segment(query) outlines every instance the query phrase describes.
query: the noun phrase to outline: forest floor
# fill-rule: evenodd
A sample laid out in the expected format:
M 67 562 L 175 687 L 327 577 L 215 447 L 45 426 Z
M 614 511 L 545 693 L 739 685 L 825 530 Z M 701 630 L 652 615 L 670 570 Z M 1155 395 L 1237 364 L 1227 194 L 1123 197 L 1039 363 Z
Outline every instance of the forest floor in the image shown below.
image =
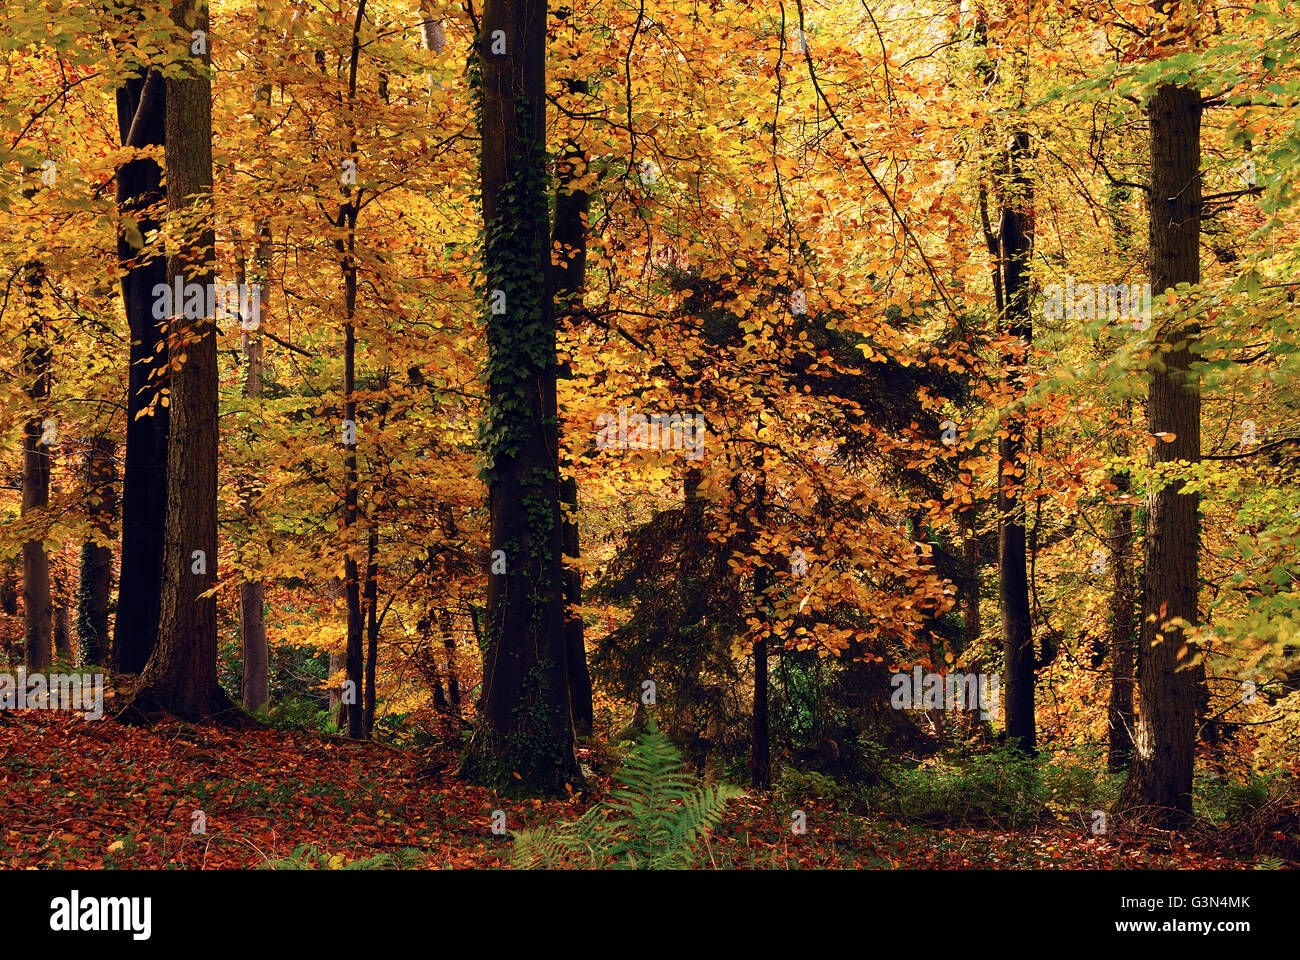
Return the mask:
M 232 731 L 174 723 L 147 728 L 125 727 L 108 718 L 93 723 L 65 713 L 24 712 L 0 714 L 0 868 L 269 868 L 303 844 L 314 844 L 332 867 L 409 847 L 419 851 L 425 868 L 494 868 L 508 866 L 511 838 L 491 833 L 493 809 L 505 809 L 511 831 L 578 816 L 594 799 L 494 801 L 487 790 L 455 780 L 448 757 L 442 765 L 425 753 L 283 730 Z M 701 866 L 724 868 L 1060 868 L 1064 869 L 1249 868 L 1250 864 L 1193 850 L 1170 834 L 1124 839 L 1092 836 L 1085 824 L 1045 823 L 1030 830 L 933 828 L 865 818 L 815 800 L 803 804 L 808 832 L 792 835 L 790 802 L 770 797 L 733 800 L 726 823 L 711 835 Z M 591 783 L 596 794 L 609 782 L 597 775 Z

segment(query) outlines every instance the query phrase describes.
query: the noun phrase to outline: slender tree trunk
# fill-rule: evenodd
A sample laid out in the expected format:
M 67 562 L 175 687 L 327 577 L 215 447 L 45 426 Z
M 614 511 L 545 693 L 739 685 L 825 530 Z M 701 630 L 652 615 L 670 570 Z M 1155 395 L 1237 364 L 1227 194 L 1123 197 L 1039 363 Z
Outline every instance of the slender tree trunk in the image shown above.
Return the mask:
M 420 0 L 419 6 L 421 15 L 420 30 L 422 44 L 425 50 L 441 54 L 445 46 L 445 33 L 442 22 L 433 16 L 432 5 L 428 0 Z M 435 83 L 431 74 L 428 79 L 428 88 L 431 94 Z
M 364 679 L 364 625 L 359 566 L 351 547 L 358 516 L 358 475 L 356 443 L 355 363 L 356 344 L 354 327 L 351 322 L 355 310 L 356 268 L 349 260 L 345 260 L 344 273 L 346 305 L 348 321 L 345 327 L 344 421 L 346 430 L 350 423 L 354 435 L 344 440 L 345 458 L 344 525 L 345 544 L 344 583 L 347 617 L 346 673 L 344 704 L 347 720 L 347 736 L 352 739 L 364 739 L 363 689 Z
M 116 474 L 114 441 L 109 436 L 97 436 L 90 440 L 85 461 L 85 489 L 91 529 L 90 538 L 83 544 L 80 568 L 77 617 L 77 640 L 80 662 L 86 665 L 107 665 L 109 657 L 109 599 L 113 564 L 112 527 L 117 503 L 115 487 Z
M 18 612 L 18 599 L 20 592 L 17 578 L 8 573 L 0 583 L 0 611 L 9 616 L 16 616 Z
M 445 602 L 438 613 L 438 620 L 446 658 L 447 692 L 451 709 L 456 717 L 460 718 L 462 701 L 457 669 L 456 642 L 452 614 Z M 445 534 L 449 541 L 455 540 L 459 535 L 453 507 L 449 502 L 442 505 Z M 434 549 L 429 548 L 427 563 L 432 566 L 435 559 Z
M 439 624 L 442 635 L 446 660 L 448 697 L 452 714 L 458 718 L 461 716 L 461 696 L 457 672 L 455 639 L 450 611 L 444 606 L 439 612 Z
M 140 242 L 161 226 L 159 207 L 166 199 L 160 166 L 152 159 L 137 159 L 124 164 L 116 173 L 116 201 L 122 221 L 118 239 L 118 261 L 124 272 L 120 292 L 130 333 L 122 503 L 122 537 L 119 594 L 113 634 L 112 667 L 123 673 L 140 673 L 156 645 L 160 615 L 167 500 L 167 448 L 171 410 L 157 402 L 168 367 L 168 351 L 163 326 L 167 321 L 153 317 L 154 288 L 168 282 L 167 262 L 156 247 L 138 248 L 131 241 Z M 130 77 L 117 91 L 117 111 L 121 144 L 136 148 L 165 145 L 167 84 L 156 70 Z
M 214 317 L 172 316 L 173 355 L 184 355 L 184 363 L 172 371 L 170 401 L 172 419 L 168 450 L 168 500 L 159 639 L 125 715 L 131 719 L 149 718 L 161 712 L 192 721 L 213 720 L 240 723 L 243 716 L 218 684 L 216 600 L 212 591 L 217 581 L 217 506 L 218 378 L 216 326 Z M 165 81 L 168 106 L 165 155 L 169 214 L 188 223 L 168 261 L 169 280 L 206 289 L 213 279 L 212 174 L 212 120 L 208 54 L 191 54 L 180 74 Z M 172 7 L 172 20 L 188 34 L 193 29 L 208 31 L 207 7 L 203 0 L 183 0 Z M 202 216 L 194 226 L 195 206 Z
M 486 0 L 476 58 L 481 72 L 481 170 L 487 285 L 489 445 L 484 454 L 488 465 L 490 550 L 483 687 L 476 727 L 461 770 L 475 779 L 528 791 L 558 793 L 581 780 L 575 757 L 565 640 L 560 498 L 557 455 L 555 334 L 550 287 L 550 229 L 545 174 L 546 0 Z
M 1023 750 L 1032 754 L 1036 749 L 1035 710 L 1035 657 L 1029 599 L 1025 522 L 1026 418 L 1022 410 L 1005 417 L 999 442 L 998 499 L 999 521 L 999 598 L 1004 647 L 1006 733 Z M 1001 283 L 1005 304 L 1005 325 L 1023 349 L 1023 356 L 1006 358 L 1014 382 L 1020 386 L 1019 395 L 1024 396 L 1025 373 L 1032 344 L 1029 264 L 1033 243 L 1033 190 L 1025 169 L 1029 154 L 1028 133 L 1013 132 L 1006 159 L 1006 183 L 999 233 Z
M 40 261 L 31 261 L 23 267 L 24 308 L 27 314 L 22 341 L 22 370 L 30 413 L 24 425 L 23 439 L 21 516 L 25 518 L 34 513 L 43 514 L 48 504 L 50 480 L 50 439 L 46 430 L 47 422 L 57 430 L 57 424 L 49 415 L 47 404 L 50 391 L 52 354 L 47 326 L 41 306 L 44 271 Z M 30 672 L 46 672 L 52 660 L 53 624 L 49 559 L 41 536 L 23 542 L 22 549 L 24 615 L 24 663 Z M 21 191 L 30 200 L 40 189 L 34 182 L 35 170 L 24 170 L 24 175 L 33 181 Z
M 364 739 L 363 685 L 364 681 L 364 624 L 359 567 L 353 549 L 352 539 L 358 517 L 359 492 L 357 447 L 356 362 L 356 330 L 355 326 L 358 270 L 355 254 L 356 228 L 360 205 L 360 192 L 345 175 L 342 179 L 343 199 L 334 226 L 344 232 L 334 243 L 339 256 L 345 295 L 343 412 L 344 480 L 344 572 L 344 583 L 347 613 L 347 677 L 344 701 L 346 712 L 348 738 Z M 351 136 L 347 145 L 347 158 L 355 158 L 357 151 L 353 116 L 360 56 L 360 31 L 367 0 L 360 0 L 353 26 L 347 104 L 347 120 Z
M 1139 715 L 1134 746 L 1135 756 L 1117 806 L 1123 812 L 1156 807 L 1156 821 L 1175 826 L 1191 814 L 1197 707 L 1196 673 L 1191 667 L 1199 649 L 1188 633 L 1169 622 L 1177 618 L 1195 626 L 1198 620 L 1199 495 L 1182 491 L 1182 481 L 1176 480 L 1149 495 L 1144 557 L 1145 577 L 1142 607 Z M 1196 87 L 1159 86 L 1148 107 L 1151 151 L 1149 254 L 1152 289 L 1158 295 L 1181 283 L 1198 284 L 1201 205 L 1200 145 L 1201 105 Z M 1154 465 L 1177 462 L 1188 464 L 1200 461 L 1200 392 L 1196 376 L 1190 369 L 1198 327 L 1172 317 L 1153 330 L 1157 346 L 1169 352 L 1154 354 L 1147 408 L 1148 432 L 1162 439 L 1151 447 L 1150 462 Z
M 338 725 L 341 730 L 346 719 L 343 713 L 341 699 L 341 690 L 337 687 L 331 687 L 329 691 L 328 712 L 337 719 Z M 335 675 L 344 667 L 345 661 L 344 657 L 335 651 L 329 654 L 328 668 L 331 676 Z
M 980 561 L 978 537 L 978 511 L 974 506 L 964 512 L 966 534 L 962 544 L 966 583 L 961 595 L 962 609 L 962 651 L 967 652 L 974 650 L 981 639 L 982 627 L 980 608 Z M 985 728 L 978 703 L 967 705 L 967 725 L 972 733 L 979 733 Z M 982 672 L 982 663 L 972 661 L 968 668 L 977 673 Z
M 574 143 L 568 143 L 561 159 L 555 199 L 555 219 L 552 237 L 552 264 L 555 308 L 561 313 L 582 308 L 585 273 L 589 195 L 573 185 L 586 172 L 586 152 Z M 592 685 L 587 660 L 583 621 L 575 608 L 582 600 L 582 578 L 579 569 L 567 566 L 564 572 L 565 638 L 571 707 L 575 732 L 578 737 L 590 737 L 594 720 Z M 562 467 L 561 496 L 563 505 L 562 542 L 565 556 L 574 562 L 581 557 L 577 480 L 574 474 L 571 453 L 575 437 L 562 447 Z M 583 94 L 587 92 L 586 80 L 568 79 L 570 93 Z M 561 378 L 571 378 L 571 368 L 566 364 L 558 371 Z
M 771 786 L 769 711 L 768 646 L 766 635 L 761 632 L 755 639 L 753 649 L 754 684 L 751 738 L 751 781 L 753 789 L 761 791 L 769 790 Z M 760 451 L 755 470 L 757 476 L 754 504 L 755 527 L 750 532 L 751 544 L 763 535 L 767 520 L 767 482 L 765 456 Z M 761 565 L 755 569 L 753 580 L 754 604 L 758 621 L 765 631 L 770 622 L 767 598 L 765 592 L 769 583 L 769 569 Z M 761 413 L 757 421 L 760 434 L 763 427 Z M 760 557 L 760 565 L 766 558 Z
M 259 576 L 243 580 L 240 585 L 240 615 L 243 670 L 241 691 L 243 707 L 252 714 L 264 710 L 269 702 L 269 655 L 265 619 L 265 583 Z M 270 225 L 262 218 L 255 224 L 257 304 L 256 323 L 245 324 L 241 318 L 241 332 L 241 348 L 246 366 L 244 388 L 245 396 L 255 407 L 263 396 L 265 342 L 258 328 L 265 317 L 267 303 L 266 288 L 270 275 Z M 259 128 L 264 135 L 269 128 L 271 84 L 259 84 L 255 94 L 255 111 Z M 245 491 L 242 506 L 245 515 L 251 522 L 255 516 L 253 489 L 251 483 Z M 267 56 L 267 27 L 259 21 L 258 32 L 259 52 L 265 64 Z M 246 284 L 241 256 L 237 283 Z M 265 9 L 265 4 L 259 0 L 257 7 L 260 15 Z
M 240 613 L 242 668 L 241 696 L 244 709 L 252 713 L 264 710 L 269 700 L 269 657 L 265 621 L 265 584 L 259 577 L 240 582 Z M 263 395 L 263 359 L 264 341 L 256 329 L 241 331 L 241 349 L 246 365 L 244 387 L 245 397 L 256 403 Z M 264 249 L 266 224 L 258 224 L 259 318 L 264 291 L 260 284 L 265 282 L 264 259 L 269 257 L 269 250 Z M 255 518 L 253 479 L 247 476 L 242 484 L 241 505 L 244 516 L 251 521 Z M 247 281 L 243 259 L 241 255 L 237 261 L 236 280 L 241 290 Z
M 60 600 L 54 604 L 54 645 L 56 655 L 63 664 L 70 664 L 73 656 L 73 648 L 68 605 Z
M 346 714 L 341 695 L 342 689 L 338 686 L 332 684 L 328 689 L 328 703 L 327 708 L 330 716 L 334 719 L 336 727 L 340 731 L 345 729 Z M 328 656 L 328 674 L 331 680 L 345 667 L 345 657 L 338 652 L 332 650 Z M 337 576 L 330 576 L 325 581 L 325 589 L 333 607 L 333 602 L 338 600 L 342 592 L 342 582 Z
M 765 791 L 771 788 L 768 676 L 768 647 L 766 638 L 760 637 L 755 640 L 753 650 L 754 678 L 754 698 L 751 735 L 751 782 L 754 790 Z M 767 586 L 767 569 L 759 568 L 755 573 L 754 582 L 755 594 L 760 595 Z
M 1111 772 L 1127 769 L 1132 755 L 1134 658 L 1133 613 L 1134 600 L 1131 565 L 1132 523 L 1132 509 L 1125 501 L 1116 510 L 1109 538 L 1112 579 L 1110 614 L 1109 644 L 1112 666 L 1108 718 L 1109 729 L 1107 763 Z M 1128 475 L 1124 473 L 1113 477 L 1118 493 L 1123 494 L 1129 489 Z
M 376 677 L 379 628 L 378 615 L 378 560 L 377 556 L 379 540 L 377 530 L 373 522 L 367 541 L 367 562 L 365 580 L 365 601 L 367 621 L 367 648 L 365 670 L 363 733 L 366 740 L 371 737 L 376 709 Z

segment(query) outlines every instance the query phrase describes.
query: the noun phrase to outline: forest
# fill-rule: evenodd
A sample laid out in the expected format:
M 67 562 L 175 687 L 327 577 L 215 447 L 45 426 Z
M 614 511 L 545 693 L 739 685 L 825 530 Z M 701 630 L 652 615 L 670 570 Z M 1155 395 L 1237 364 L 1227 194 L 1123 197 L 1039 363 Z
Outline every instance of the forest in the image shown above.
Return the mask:
M 6 0 L 0 8 L 0 855 L 0 870 L 809 869 L 1289 870 L 1300 866 L 1300 232 L 1300 7 L 1287 0 Z

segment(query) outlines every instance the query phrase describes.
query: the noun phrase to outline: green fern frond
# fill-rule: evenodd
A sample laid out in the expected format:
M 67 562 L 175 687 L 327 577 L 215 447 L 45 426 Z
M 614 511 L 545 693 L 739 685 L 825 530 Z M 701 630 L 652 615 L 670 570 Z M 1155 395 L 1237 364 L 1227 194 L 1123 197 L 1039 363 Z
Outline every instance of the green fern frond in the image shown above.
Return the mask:
M 651 719 L 644 734 L 631 750 L 624 767 L 613 776 L 619 787 L 611 791 L 608 799 L 575 821 L 516 833 L 511 865 L 521 869 L 550 868 L 569 866 L 656 869 L 682 869 L 694 862 L 700 837 L 721 823 L 727 800 L 743 795 L 743 791 L 731 786 L 702 786 L 684 768 L 680 751 Z
M 313 844 L 304 843 L 296 846 L 288 857 L 268 861 L 267 868 L 278 870 L 304 870 L 327 869 L 358 870 L 391 869 L 408 869 L 419 865 L 423 858 L 421 852 L 413 848 L 402 848 L 393 853 L 378 853 L 369 857 L 347 861 L 340 855 L 331 857 Z

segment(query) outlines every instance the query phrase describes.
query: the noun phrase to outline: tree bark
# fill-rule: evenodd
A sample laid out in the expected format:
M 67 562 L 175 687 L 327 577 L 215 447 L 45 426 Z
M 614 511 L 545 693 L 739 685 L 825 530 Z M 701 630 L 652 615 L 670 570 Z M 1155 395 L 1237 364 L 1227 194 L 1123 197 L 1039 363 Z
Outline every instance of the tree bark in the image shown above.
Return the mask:
M 162 712 L 189 721 L 244 722 L 244 717 L 217 681 L 217 625 L 216 621 L 217 517 L 218 369 L 215 317 L 172 317 L 171 433 L 168 446 L 168 493 L 159 638 L 125 716 L 129 719 L 148 719 Z M 175 251 L 168 259 L 168 278 L 206 290 L 213 279 L 212 172 L 212 120 L 208 54 L 191 54 L 179 74 L 166 80 L 167 113 L 165 154 L 169 216 L 185 222 Z M 208 31 L 207 7 L 203 0 L 182 0 L 172 6 L 172 19 L 188 36 L 191 30 Z
M 347 612 L 346 683 L 348 693 L 344 705 L 349 739 L 364 739 L 364 623 L 359 566 L 353 548 L 352 538 L 358 517 L 359 490 L 357 448 L 356 361 L 356 330 L 355 326 L 358 270 L 355 254 L 356 228 L 360 205 L 360 191 L 344 177 L 342 184 L 343 198 L 334 226 L 343 232 L 334 242 L 339 257 L 345 295 L 343 414 L 345 432 L 351 424 L 351 438 L 344 432 L 344 586 Z M 360 31 L 367 0 L 360 0 L 352 32 L 346 121 L 351 137 L 345 148 L 347 158 L 355 158 L 357 151 L 353 114 L 361 47 Z
M 245 710 L 254 713 L 265 709 L 269 700 L 269 657 L 265 621 L 265 585 L 260 577 L 242 579 L 240 586 L 240 616 L 242 667 L 241 700 Z M 241 334 L 241 349 L 246 365 L 244 387 L 245 397 L 254 402 L 263 396 L 263 361 L 264 341 L 257 330 L 244 330 Z M 263 299 L 265 278 L 269 264 L 269 242 L 267 224 L 259 223 L 258 228 L 259 318 Z M 251 521 L 255 517 L 253 481 L 251 477 L 245 477 L 241 485 L 241 505 L 244 516 Z M 236 281 L 240 288 L 247 282 L 243 259 L 241 255 L 237 261 Z
M 573 186 L 586 169 L 587 155 L 577 144 L 568 143 L 560 160 L 555 197 L 555 219 L 552 237 L 552 261 L 555 308 L 561 313 L 581 307 L 585 285 L 585 268 L 587 248 L 587 219 L 590 201 L 589 194 Z M 579 569 L 566 566 L 564 572 L 565 638 L 571 707 L 575 732 L 578 737 L 590 737 L 594 716 L 592 684 L 587 661 L 583 620 L 575 609 L 582 597 L 582 578 Z M 564 475 L 560 487 L 563 506 L 562 545 L 565 557 L 576 562 L 581 556 L 577 480 L 572 471 L 572 448 L 575 441 L 571 439 L 562 449 Z M 570 78 L 567 82 L 570 93 L 583 94 L 587 92 L 587 81 Z M 571 378 L 571 368 L 566 364 L 557 372 L 560 378 Z
M 344 699 L 348 738 L 364 739 L 363 685 L 364 681 L 364 624 L 359 566 L 352 548 L 351 536 L 355 529 L 358 516 L 358 475 L 355 431 L 352 438 L 344 441 L 344 534 L 345 538 L 344 585 L 347 616 L 346 672 L 347 695 Z M 345 325 L 344 420 L 356 430 L 355 375 L 355 358 L 356 350 L 355 329 L 351 321 L 355 312 L 356 268 L 350 257 L 345 256 L 344 265 L 345 296 L 348 321 Z
M 30 413 L 24 424 L 23 439 L 21 516 L 27 518 L 33 513 L 43 514 L 48 504 L 50 480 L 50 453 L 45 426 L 47 419 L 53 424 L 47 405 L 50 390 L 52 354 L 47 326 L 41 306 L 44 271 L 41 262 L 33 260 L 23 266 L 24 307 L 27 315 L 22 337 L 22 372 Z M 24 663 L 29 672 L 45 672 L 51 664 L 53 653 L 53 618 L 49 560 L 42 537 L 25 540 L 22 547 L 24 618 Z M 24 174 L 31 182 L 21 190 L 25 198 L 30 199 L 40 190 L 34 180 L 36 171 L 25 169 Z M 37 518 L 44 524 L 44 516 Z
M 968 653 L 976 648 L 982 636 L 982 625 L 980 609 L 980 557 L 978 533 L 978 509 L 972 506 L 962 513 L 966 532 L 962 545 L 964 570 L 966 581 L 961 592 L 962 616 L 962 653 Z M 966 725 L 972 734 L 982 734 L 985 728 L 979 704 L 966 704 Z M 983 670 L 980 662 L 969 662 L 968 669 L 978 674 Z
M 60 600 L 54 603 L 54 645 L 56 656 L 63 665 L 68 665 L 72 662 L 73 650 L 72 637 L 70 627 L 69 607 L 66 603 Z
M 265 621 L 265 582 L 259 577 L 245 578 L 240 585 L 240 615 L 243 668 L 241 691 L 243 707 L 252 714 L 264 710 L 269 702 L 269 652 Z M 263 218 L 255 224 L 256 245 L 257 323 L 254 329 L 241 331 L 241 348 L 246 364 L 244 396 L 256 405 L 263 395 L 265 342 L 258 328 L 267 313 L 266 285 L 269 281 L 271 252 L 269 223 Z M 254 106 L 259 129 L 265 134 L 269 128 L 268 112 L 271 98 L 271 84 L 263 83 L 256 89 Z M 258 47 L 264 65 L 267 54 L 267 29 L 260 16 L 266 5 L 259 0 Z M 242 499 L 245 516 L 250 520 L 254 519 L 253 491 L 250 483 Z M 238 283 L 246 283 L 241 256 Z
M 771 788 L 768 658 L 768 645 L 766 637 L 760 632 L 753 644 L 754 685 L 751 738 L 751 783 L 754 790 L 766 791 Z M 760 451 L 756 466 L 757 481 L 755 489 L 754 512 L 756 523 L 751 533 L 751 542 L 762 536 L 767 518 L 767 485 L 765 456 Z M 769 569 L 761 565 L 754 570 L 753 591 L 756 614 L 761 630 L 766 629 L 769 619 L 765 594 L 769 581 Z M 761 434 L 762 419 L 760 414 L 758 425 Z M 766 557 L 759 557 L 759 564 L 763 563 Z
M 168 282 L 167 264 L 159 249 L 133 247 L 126 229 L 119 229 L 118 258 L 122 270 L 121 293 L 130 336 L 122 500 L 122 536 L 119 593 L 112 645 L 112 669 L 128 674 L 142 671 L 157 641 L 161 604 L 167 492 L 167 447 L 171 415 L 170 408 L 157 402 L 169 361 L 163 321 L 153 318 L 154 287 Z M 117 112 L 121 143 L 132 148 L 165 145 L 167 86 L 159 71 L 148 71 L 129 78 L 117 91 Z M 117 170 L 116 201 L 126 227 L 134 221 L 141 239 L 160 228 L 158 206 L 166 199 L 160 166 L 152 159 L 136 159 Z
M 485 654 L 482 693 L 476 726 L 461 769 L 467 776 L 501 786 L 557 795 L 581 780 L 575 757 L 565 641 L 560 497 L 557 454 L 555 333 L 550 284 L 550 230 L 545 174 L 546 0 L 486 0 L 477 59 L 481 75 L 481 182 L 486 241 L 489 442 L 485 451 L 489 487 L 490 547 Z M 501 298 L 492 291 L 502 291 L 504 312 L 493 312 Z
M 1197 693 L 1194 661 L 1199 651 L 1188 633 L 1168 622 L 1177 617 L 1193 625 L 1197 623 L 1199 524 L 1199 494 L 1182 491 L 1182 482 L 1176 480 L 1150 494 L 1144 550 L 1145 580 L 1142 605 L 1139 715 L 1134 746 L 1136 753 L 1116 809 L 1137 814 L 1140 808 L 1154 808 L 1153 821 L 1175 826 L 1191 815 L 1196 728 Z M 1159 86 L 1148 107 L 1151 159 L 1149 238 L 1149 268 L 1154 295 L 1183 283 L 1200 283 L 1199 241 L 1201 212 L 1200 135 L 1202 105 L 1196 87 Z M 1154 465 L 1178 462 L 1190 464 L 1200 461 L 1200 396 L 1197 378 L 1191 370 L 1198 327 L 1170 318 L 1155 330 L 1155 352 L 1147 406 L 1148 432 L 1160 438 L 1151 448 L 1149 461 Z
M 378 561 L 377 556 L 379 539 L 374 520 L 367 541 L 367 560 L 365 586 L 365 601 L 367 621 L 367 650 L 366 654 L 363 723 L 363 735 L 368 740 L 371 736 L 376 708 L 376 677 L 379 628 L 378 615 Z
M 115 443 L 110 436 L 98 436 L 91 439 L 87 450 L 85 466 L 85 489 L 92 536 L 83 544 L 80 567 L 77 616 L 77 640 L 80 662 L 85 665 L 107 665 L 109 658 L 109 599 L 113 566 L 112 525 L 117 504 L 116 491 Z
M 1132 509 L 1125 501 L 1116 510 L 1109 538 L 1112 581 L 1110 608 L 1109 643 L 1111 659 L 1111 686 L 1108 707 L 1108 768 L 1113 772 L 1127 769 L 1132 755 L 1134 655 L 1133 620 L 1133 590 L 1131 565 L 1132 523 Z M 1129 489 L 1128 474 L 1118 474 L 1113 478 L 1119 494 L 1123 494 Z
M 998 497 L 999 523 L 999 599 L 1004 648 L 1006 735 L 1026 753 L 1036 752 L 1035 705 L 1035 657 L 1029 599 L 1025 522 L 1026 418 L 1022 410 L 1005 417 L 999 442 Z M 1006 187 L 999 229 L 1000 271 L 1005 307 L 1005 327 L 1023 349 L 1022 357 L 1007 356 L 1008 366 L 1020 396 L 1024 396 L 1025 373 L 1033 338 L 1030 308 L 1029 265 L 1033 244 L 1033 190 L 1025 170 L 1029 152 L 1028 133 L 1016 130 L 1007 151 Z

